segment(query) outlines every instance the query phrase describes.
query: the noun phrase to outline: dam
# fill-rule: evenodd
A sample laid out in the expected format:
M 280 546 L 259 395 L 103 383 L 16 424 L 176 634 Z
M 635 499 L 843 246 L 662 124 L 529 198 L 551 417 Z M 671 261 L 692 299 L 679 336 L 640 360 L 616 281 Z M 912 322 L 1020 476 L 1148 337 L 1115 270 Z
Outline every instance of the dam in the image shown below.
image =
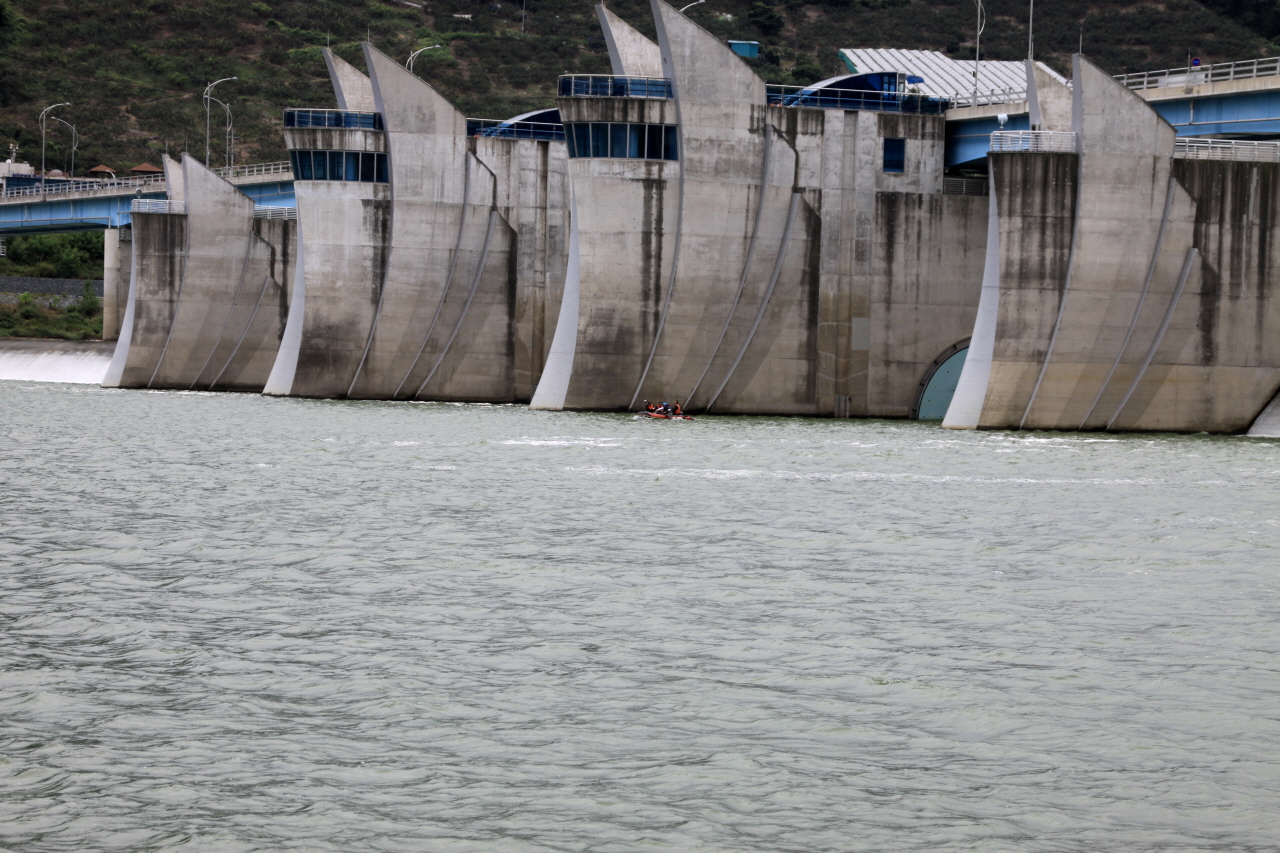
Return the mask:
M 652 0 L 656 42 L 603 6 L 596 7 L 612 73 L 560 77 L 556 107 L 504 120 L 473 120 L 396 61 L 365 44 L 363 71 L 325 51 L 335 104 L 286 110 L 283 125 L 291 161 L 262 187 L 206 168 L 189 156 L 164 161 L 164 189 L 107 211 L 109 306 L 119 337 L 103 382 L 106 386 L 241 391 L 300 397 L 524 403 L 541 410 L 628 410 L 650 399 L 679 399 L 691 413 L 935 419 L 954 429 L 1154 430 L 1280 435 L 1280 318 L 1273 306 L 1280 141 L 1280 116 L 1267 93 L 1280 88 L 1280 60 L 1112 77 L 1078 54 L 1067 79 L 1039 61 L 981 62 L 990 91 L 966 92 L 975 67 L 935 52 L 849 48 L 840 52 L 847 73 L 803 87 L 768 86 L 732 49 L 664 2 Z M 31 228 L 44 215 L 26 201 Z

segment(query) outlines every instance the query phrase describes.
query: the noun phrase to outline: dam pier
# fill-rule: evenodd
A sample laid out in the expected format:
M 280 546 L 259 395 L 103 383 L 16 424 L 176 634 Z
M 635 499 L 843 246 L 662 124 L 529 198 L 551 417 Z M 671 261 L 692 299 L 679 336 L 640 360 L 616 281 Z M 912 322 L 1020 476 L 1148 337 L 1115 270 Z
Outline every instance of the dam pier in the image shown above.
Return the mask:
M 1280 59 L 1112 77 L 1078 54 L 1067 79 L 1039 61 L 981 63 L 993 91 L 967 92 L 974 65 L 933 52 L 850 48 L 840 52 L 847 73 L 803 87 L 769 86 L 727 45 L 661 0 L 651 0 L 656 42 L 603 6 L 596 8 L 612 66 L 610 75 L 563 75 L 555 107 L 502 120 L 468 118 L 424 80 L 368 44 L 362 70 L 325 51 L 335 104 L 284 111 L 289 162 L 211 171 L 186 154 L 144 182 L 75 186 L 35 197 L 7 187 L 0 201 L 0 236 L 88 228 L 107 230 L 104 337 L 117 343 L 101 383 L 113 387 L 252 392 L 297 397 L 523 403 L 542 410 L 628 410 L 646 399 L 680 399 L 692 413 L 939 419 L 954 429 L 1152 430 L 1280 435 L 1280 257 Z

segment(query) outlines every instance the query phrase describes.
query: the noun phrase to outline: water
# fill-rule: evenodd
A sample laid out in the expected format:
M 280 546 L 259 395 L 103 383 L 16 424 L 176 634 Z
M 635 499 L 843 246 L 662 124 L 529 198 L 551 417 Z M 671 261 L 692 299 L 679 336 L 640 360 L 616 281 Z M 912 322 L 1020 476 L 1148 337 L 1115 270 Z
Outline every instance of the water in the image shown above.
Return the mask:
M 114 343 L 92 342 L 72 343 L 68 342 L 8 340 L 0 340 L 0 380 L 15 380 L 68 383 L 101 384 L 112 356 Z
M 249 395 L 109 391 L 85 386 L 0 383 L 0 503 L 0 849 L 17 851 L 164 850 L 235 851 L 1274 851 L 1280 841 L 1277 578 L 1280 517 L 1280 444 L 1243 438 L 958 433 L 914 423 L 728 418 L 671 424 L 503 407 L 278 400 Z

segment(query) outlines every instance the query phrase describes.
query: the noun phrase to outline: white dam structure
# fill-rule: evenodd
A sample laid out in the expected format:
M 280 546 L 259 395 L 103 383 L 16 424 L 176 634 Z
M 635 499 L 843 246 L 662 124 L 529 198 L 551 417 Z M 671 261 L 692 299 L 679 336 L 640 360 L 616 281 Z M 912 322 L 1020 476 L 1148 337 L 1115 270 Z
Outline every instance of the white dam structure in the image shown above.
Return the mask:
M 101 382 L 118 387 L 245 391 L 299 397 L 524 403 L 545 410 L 629 410 L 647 400 L 678 399 L 693 413 L 937 419 L 956 429 L 1149 430 L 1280 434 L 1280 313 L 1276 301 L 1280 215 L 1280 140 L 1280 116 L 1244 117 L 1280 80 L 1280 63 L 1111 77 L 1077 54 L 1069 81 L 1039 62 L 985 63 L 999 92 L 956 94 L 972 67 L 926 51 L 844 50 L 846 73 L 805 87 L 769 86 L 729 47 L 661 0 L 651 0 L 656 42 L 602 6 L 597 7 L 612 73 L 560 77 L 556 106 L 504 120 L 468 119 L 428 83 L 367 44 L 362 70 L 325 51 L 335 104 L 286 110 L 290 206 L 266 205 L 241 178 L 166 158 L 164 196 L 133 201 L 130 221 L 109 231 L 107 304 L 119 341 Z

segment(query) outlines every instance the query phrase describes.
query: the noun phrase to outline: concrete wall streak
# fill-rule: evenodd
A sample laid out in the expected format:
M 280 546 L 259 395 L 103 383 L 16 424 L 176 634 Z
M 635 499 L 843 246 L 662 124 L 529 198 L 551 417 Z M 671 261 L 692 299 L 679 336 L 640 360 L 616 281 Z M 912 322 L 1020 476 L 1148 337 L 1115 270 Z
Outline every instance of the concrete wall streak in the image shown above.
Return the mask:
M 363 112 L 371 112 L 376 110 L 372 85 L 370 78 L 325 47 L 323 54 L 334 91 L 338 109 L 343 110 Z
M 225 358 L 246 324 L 254 300 L 245 292 L 244 278 L 253 238 L 253 201 L 186 153 L 183 162 L 187 217 L 185 256 L 179 298 L 169 336 L 148 387 L 189 389 L 213 378 L 205 375 L 215 356 L 222 350 Z M 254 390 L 260 390 L 265 374 Z
M 663 77 L 661 54 L 658 45 L 609 10 L 601 3 L 595 7 L 604 36 L 614 75 L 638 77 Z
M 177 308 L 186 240 L 186 215 L 135 213 L 132 217 L 133 243 L 133 274 L 130 301 L 120 339 L 107 378 L 112 387 L 146 387 L 153 377 L 170 332 Z M 123 365 L 115 361 L 123 356 Z

